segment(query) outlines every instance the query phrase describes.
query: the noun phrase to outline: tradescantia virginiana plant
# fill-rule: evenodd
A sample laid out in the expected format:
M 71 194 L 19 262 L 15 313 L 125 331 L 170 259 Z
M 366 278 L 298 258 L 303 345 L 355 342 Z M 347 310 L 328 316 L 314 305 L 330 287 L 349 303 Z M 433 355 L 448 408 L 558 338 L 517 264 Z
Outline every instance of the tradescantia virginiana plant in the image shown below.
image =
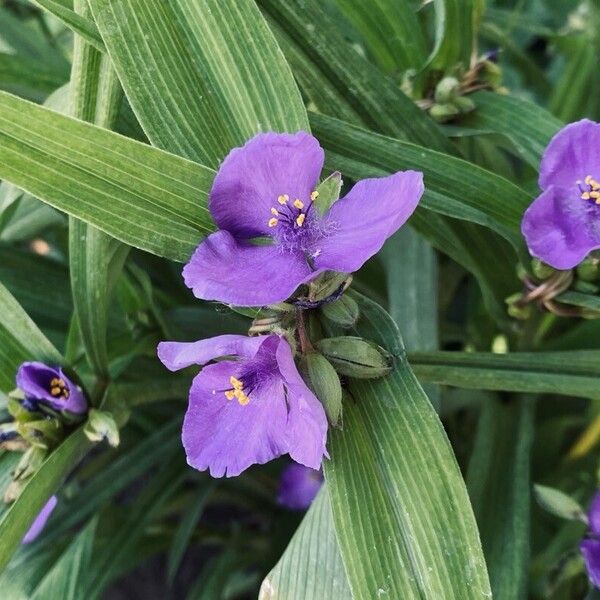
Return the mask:
M 294 599 L 593 598 L 600 578 L 596 492 L 598 457 L 599 194 L 597 57 L 600 9 L 595 2 L 436 1 L 348 0 L 20 0 L 0 3 L 0 487 L 0 589 L 6 598 L 89 598 L 134 597 Z

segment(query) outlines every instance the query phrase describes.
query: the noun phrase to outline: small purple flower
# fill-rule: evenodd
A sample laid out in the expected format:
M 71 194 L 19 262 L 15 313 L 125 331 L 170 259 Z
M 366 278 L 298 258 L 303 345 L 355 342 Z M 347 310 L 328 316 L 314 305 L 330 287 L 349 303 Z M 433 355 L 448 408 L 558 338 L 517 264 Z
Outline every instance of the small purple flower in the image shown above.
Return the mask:
M 287 453 L 297 462 L 319 470 L 323 456 L 328 456 L 325 448 L 327 421 L 323 407 L 301 378 L 294 363 L 291 348 L 285 339 L 276 335 L 249 337 L 237 335 L 223 335 L 191 343 L 163 342 L 158 345 L 158 356 L 167 368 L 174 371 L 194 364 L 203 365 L 218 357 L 229 357 L 206 366 L 193 380 L 182 432 L 182 439 L 189 465 L 199 470 L 209 470 L 213 477 L 236 476 L 253 464 L 261 464 Z
M 522 223 L 522 232 L 527 242 L 531 254 L 557 269 L 570 269 L 579 264 L 589 252 L 600 247 L 600 124 L 585 119 L 565 127 L 554 136 L 547 147 L 541 162 L 539 184 L 543 192 L 526 210 Z
M 24 406 L 34 410 L 38 404 L 46 405 L 57 411 L 66 411 L 76 414 L 84 414 L 87 410 L 87 402 L 81 388 L 66 376 L 61 367 L 52 367 L 40 362 L 25 362 L 19 368 L 16 378 L 17 387 L 25 394 Z
M 183 271 L 185 282 L 198 298 L 248 306 L 266 305 L 286 300 L 300 284 L 308 282 L 325 270 L 351 273 L 358 270 L 413 213 L 424 191 L 422 174 L 414 171 L 399 172 L 387 177 L 362 180 L 356 184 L 349 194 L 335 203 L 324 215 L 319 214 L 316 188 L 324 161 L 324 153 L 315 137 L 303 131 L 293 134 L 260 133 L 244 145 L 231 151 L 222 164 L 216 177 L 209 198 L 209 208 L 219 230 L 201 243 Z M 252 244 L 250 239 L 268 237 L 269 244 Z
M 294 463 L 287 466 L 281 474 L 279 490 L 277 499 L 279 504 L 293 510 L 305 510 L 309 507 L 319 491 L 323 483 L 323 477 L 322 472 L 299 464 Z
M 589 578 L 595 587 L 600 587 L 600 492 L 598 492 L 593 499 L 588 512 L 589 532 L 589 536 L 580 543 L 580 549 L 583 556 Z
M 21 543 L 27 544 L 33 541 L 37 538 L 44 528 L 48 519 L 54 510 L 57 504 L 57 497 L 53 494 L 36 517 L 29 529 L 23 538 Z

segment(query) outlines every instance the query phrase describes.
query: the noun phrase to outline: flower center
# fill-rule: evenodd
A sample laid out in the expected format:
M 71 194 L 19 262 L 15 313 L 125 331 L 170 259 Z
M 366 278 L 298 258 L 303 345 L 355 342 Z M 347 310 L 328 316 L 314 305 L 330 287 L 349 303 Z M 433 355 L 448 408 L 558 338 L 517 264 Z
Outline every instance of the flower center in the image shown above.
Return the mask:
M 54 377 L 56 378 L 52 378 L 49 384 L 49 390 L 51 395 L 58 398 L 60 397 L 65 399 L 69 399 L 69 390 L 65 382 L 62 378 L 58 378 Z
M 600 182 L 594 178 L 590 175 L 587 175 L 583 181 L 579 180 L 577 181 L 577 185 L 580 191 L 580 195 L 581 199 L 594 201 L 596 204 L 600 204 Z
M 267 223 L 270 228 L 277 227 L 280 223 L 296 229 L 301 228 L 304 224 L 305 220 L 311 209 L 313 203 L 319 195 L 315 189 L 310 196 L 310 201 L 307 206 L 301 199 L 297 198 L 291 203 L 289 195 L 285 194 L 278 196 L 277 200 L 279 207 L 272 207 L 271 212 L 272 216 Z
M 232 388 L 225 391 L 224 392 L 225 397 L 229 400 L 237 399 L 240 405 L 244 406 L 248 404 L 250 400 L 249 395 L 252 390 L 248 389 L 247 395 L 244 390 L 246 386 L 242 380 L 237 378 L 232 375 L 230 378 L 230 383 Z

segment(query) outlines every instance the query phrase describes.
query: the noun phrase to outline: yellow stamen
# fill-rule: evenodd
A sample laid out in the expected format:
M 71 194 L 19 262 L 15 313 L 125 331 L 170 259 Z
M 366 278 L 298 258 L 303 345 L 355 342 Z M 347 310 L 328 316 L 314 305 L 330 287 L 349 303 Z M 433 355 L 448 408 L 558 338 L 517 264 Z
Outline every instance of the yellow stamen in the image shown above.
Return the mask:
M 585 200 L 589 200 L 590 198 L 591 197 L 589 192 L 584 192 L 581 194 L 581 198 Z
M 305 220 L 306 216 L 304 213 L 301 213 L 296 219 L 296 224 L 300 227 L 302 226 Z
M 314 201 L 318 198 L 319 194 L 319 192 L 315 190 L 315 191 L 312 192 L 310 196 L 312 201 Z
M 230 383 L 235 390 L 242 390 L 244 386 L 243 382 L 235 377 L 234 376 L 230 376 Z
M 52 387 L 51 389 L 51 393 L 53 396 L 57 396 L 61 394 L 61 388 L 57 387 Z
M 65 399 L 68 399 L 70 394 L 69 395 L 69 391 L 65 388 L 64 390 L 63 388 L 63 395 Z
M 280 215 L 279 214 L 279 211 L 274 207 L 272 207 L 271 210 L 271 214 L 275 215 L 276 216 Z
M 596 191 L 593 191 L 589 193 L 589 194 L 591 198 L 596 199 L 600 198 L 600 192 Z
M 278 219 L 274 217 L 270 219 L 269 218 L 268 225 L 270 228 L 275 227 L 278 223 Z
M 60 385 L 60 379 L 56 378 L 54 378 L 50 381 L 50 385 L 53 387 Z
M 296 199 L 293 204 L 295 208 L 300 209 L 304 208 L 304 204 L 300 199 Z
M 589 175 L 585 177 L 584 182 L 586 185 L 590 185 L 592 180 L 592 177 Z
M 593 179 L 592 180 L 590 184 L 593 190 L 596 191 L 596 190 L 600 190 L 600 183 L 597 181 Z
M 248 404 L 250 400 L 248 396 L 241 391 L 236 391 L 237 392 L 236 397 L 240 405 L 244 406 Z
M 278 196 L 278 201 L 281 205 L 285 205 L 288 201 L 289 200 L 289 196 L 286 194 Z
M 235 391 L 233 390 L 229 390 L 224 392 L 225 396 L 226 396 L 227 400 L 232 400 L 235 396 Z

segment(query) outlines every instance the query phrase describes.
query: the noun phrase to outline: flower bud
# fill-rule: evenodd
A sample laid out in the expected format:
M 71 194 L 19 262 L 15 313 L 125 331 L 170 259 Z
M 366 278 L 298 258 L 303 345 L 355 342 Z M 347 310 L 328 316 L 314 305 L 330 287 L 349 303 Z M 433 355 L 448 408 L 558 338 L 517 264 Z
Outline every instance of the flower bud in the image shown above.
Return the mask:
M 314 202 L 314 206 L 316 207 L 320 214 L 324 214 L 331 206 L 335 202 L 339 199 L 340 194 L 343 181 L 340 172 L 336 171 L 326 178 L 318 185 L 316 190 L 318 193 Z
M 112 414 L 108 412 L 90 409 L 88 420 L 84 428 L 84 432 L 88 439 L 93 442 L 100 442 L 106 439 L 110 446 L 114 447 L 118 446 L 120 442 L 119 429 Z
M 531 262 L 532 271 L 535 276 L 538 280 L 543 280 L 547 279 L 553 275 L 557 272 L 554 268 L 534 257 Z
M 307 378 L 307 383 L 312 390 L 323 405 L 329 421 L 332 426 L 336 426 L 340 423 L 342 414 L 342 390 L 339 378 L 335 370 L 329 361 L 321 354 L 317 352 L 309 352 L 305 357 L 305 371 Z
M 353 336 L 346 336 L 322 339 L 316 343 L 318 349 L 330 362 L 338 373 L 349 377 L 367 379 L 381 377 L 389 373 L 392 367 L 392 355 L 379 346 L 362 338 Z
M 529 304 L 524 305 L 521 303 L 522 299 L 522 293 L 516 293 L 505 299 L 507 306 L 507 311 L 510 316 L 516 319 L 523 320 L 528 319 L 531 315 L 531 305 Z
M 31 446 L 43 449 L 48 449 L 57 446 L 63 438 L 63 427 L 61 422 L 56 418 L 46 418 L 17 422 L 17 430 L 21 437 L 28 442 Z
M 599 262 L 597 258 L 589 257 L 585 259 L 577 266 L 576 271 L 578 278 L 584 281 L 590 282 L 594 281 L 598 278 L 599 272 Z
M 476 107 L 475 102 L 470 98 L 466 96 L 460 96 L 455 98 L 452 103 L 458 108 L 461 114 L 465 114 L 473 111 Z
M 344 294 L 336 301 L 332 303 L 323 305 L 321 309 L 323 316 L 332 322 L 344 328 L 352 327 L 357 321 L 359 317 L 359 308 L 357 303 L 350 297 Z
M 452 102 L 458 95 L 460 84 L 456 78 L 452 77 L 445 77 L 436 85 L 434 96 L 436 104 L 443 104 Z
M 459 115 L 460 113 L 459 109 L 453 104 L 447 103 L 442 104 L 435 104 L 430 108 L 429 113 L 432 118 L 436 121 L 442 123 L 449 121 Z
M 332 271 L 327 271 L 310 283 L 310 299 L 317 302 L 331 296 L 344 286 L 344 290 L 348 286 L 352 279 L 352 276 L 344 273 L 340 273 Z

